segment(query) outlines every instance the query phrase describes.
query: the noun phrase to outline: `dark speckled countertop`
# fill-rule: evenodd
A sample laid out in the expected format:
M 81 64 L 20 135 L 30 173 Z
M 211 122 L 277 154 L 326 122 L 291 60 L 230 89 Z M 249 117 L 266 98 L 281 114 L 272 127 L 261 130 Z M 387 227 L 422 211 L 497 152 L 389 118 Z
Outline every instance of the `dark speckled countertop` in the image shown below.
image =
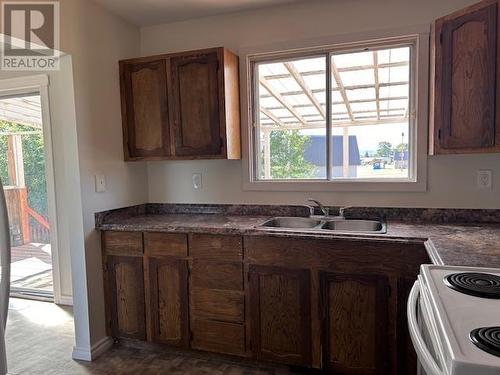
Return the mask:
M 388 214 L 379 215 L 387 222 L 387 234 L 335 233 L 313 233 L 261 228 L 258 226 L 272 216 L 306 216 L 307 212 L 301 206 L 289 206 L 288 210 L 281 207 L 267 206 L 237 206 L 245 210 L 231 209 L 213 209 L 219 206 L 198 205 L 194 206 L 182 205 L 143 205 L 103 212 L 96 214 L 96 228 L 100 230 L 131 231 L 143 231 L 255 235 L 267 235 L 285 237 L 320 239 L 340 238 L 356 240 L 424 243 L 433 262 L 437 264 L 491 267 L 500 267 L 500 223 L 455 223 L 447 222 L 449 217 L 477 217 L 478 211 L 468 216 L 458 210 L 442 210 L 432 217 L 426 216 L 426 222 L 415 222 L 416 215 L 412 216 L 413 221 L 402 221 Z M 375 209 L 370 209 L 361 216 L 358 208 L 357 217 L 374 218 Z M 483 210 L 490 218 L 497 215 L 490 210 Z

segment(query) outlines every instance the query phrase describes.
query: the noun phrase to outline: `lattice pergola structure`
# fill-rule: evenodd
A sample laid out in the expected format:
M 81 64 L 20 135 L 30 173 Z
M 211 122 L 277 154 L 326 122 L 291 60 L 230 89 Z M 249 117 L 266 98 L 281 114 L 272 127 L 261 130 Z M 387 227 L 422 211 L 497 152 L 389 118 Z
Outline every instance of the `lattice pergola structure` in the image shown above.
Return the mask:
M 38 131 L 42 131 L 41 104 L 39 95 L 35 95 L 31 96 L 19 96 L 8 98 L 0 98 L 0 120 L 8 121 L 11 122 L 26 126 L 29 129 L 34 129 Z
M 397 48 L 333 55 L 330 61 L 331 83 L 331 127 L 343 129 L 344 141 L 343 156 L 349 155 L 348 146 L 349 127 L 386 124 L 400 124 L 408 121 L 409 111 L 409 82 L 410 72 L 409 47 Z M 269 133 L 274 130 L 309 129 L 325 129 L 327 120 L 326 93 L 326 67 L 325 56 L 278 62 L 262 63 L 258 64 L 260 129 L 263 140 L 265 177 L 270 178 L 269 153 Z M 344 172 L 348 170 L 348 158 L 344 156 Z

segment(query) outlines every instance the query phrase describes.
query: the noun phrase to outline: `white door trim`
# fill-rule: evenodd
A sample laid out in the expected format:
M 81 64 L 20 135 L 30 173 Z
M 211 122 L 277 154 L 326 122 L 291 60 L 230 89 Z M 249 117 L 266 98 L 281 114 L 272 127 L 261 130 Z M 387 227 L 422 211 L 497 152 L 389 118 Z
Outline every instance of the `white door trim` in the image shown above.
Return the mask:
M 57 304 L 72 304 L 72 300 L 71 296 L 61 296 L 61 289 L 60 267 L 58 242 L 56 197 L 55 178 L 53 156 L 52 131 L 50 114 L 49 93 L 49 76 L 42 74 L 16 78 L 12 78 L 0 80 L 0 96 L 31 93 L 38 92 L 40 96 L 42 116 L 44 144 L 46 178 L 47 188 L 47 201 L 50 229 L 51 252 L 53 275 L 53 284 L 54 302 Z

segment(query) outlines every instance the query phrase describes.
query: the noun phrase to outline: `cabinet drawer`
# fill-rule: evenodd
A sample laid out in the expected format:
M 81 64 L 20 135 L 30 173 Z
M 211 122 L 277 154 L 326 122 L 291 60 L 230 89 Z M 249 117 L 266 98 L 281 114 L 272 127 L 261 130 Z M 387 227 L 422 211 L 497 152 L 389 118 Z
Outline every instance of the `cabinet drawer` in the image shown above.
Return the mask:
M 192 340 L 191 345 L 194 349 L 210 351 L 228 354 L 243 355 L 245 354 L 245 342 L 244 325 L 206 320 L 195 320 L 191 322 L 192 336 Z
M 198 260 L 194 260 L 192 263 L 191 276 L 191 286 L 213 289 L 236 290 L 243 290 L 243 263 Z
M 142 237 L 142 232 L 129 232 L 111 231 L 103 232 L 103 242 L 104 250 L 106 254 L 117 255 L 135 255 L 139 256 L 143 254 Z
M 189 238 L 190 248 L 190 255 L 194 258 L 225 260 L 226 261 L 241 261 L 243 252 L 242 243 L 242 237 L 236 236 L 211 235 L 205 234 L 191 234 Z
M 215 290 L 199 288 L 193 288 L 191 292 L 191 301 L 190 305 L 191 313 L 194 317 L 206 319 L 211 319 L 219 321 L 238 323 L 244 323 L 244 292 L 223 290 Z
M 187 236 L 183 234 L 162 233 L 148 232 L 144 234 L 144 253 L 150 256 L 169 256 L 186 257 L 188 253 L 187 246 Z

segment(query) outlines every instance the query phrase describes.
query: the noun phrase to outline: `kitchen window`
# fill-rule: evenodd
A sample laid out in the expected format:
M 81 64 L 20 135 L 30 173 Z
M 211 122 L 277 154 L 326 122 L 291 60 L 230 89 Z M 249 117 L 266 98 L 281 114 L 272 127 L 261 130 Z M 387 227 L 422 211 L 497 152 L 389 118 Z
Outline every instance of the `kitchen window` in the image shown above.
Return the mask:
M 415 97 L 416 81 L 417 37 L 405 37 L 386 41 L 361 43 L 301 52 L 256 55 L 249 58 L 251 83 L 250 97 L 251 113 L 251 181 L 308 182 L 416 182 L 416 102 Z

